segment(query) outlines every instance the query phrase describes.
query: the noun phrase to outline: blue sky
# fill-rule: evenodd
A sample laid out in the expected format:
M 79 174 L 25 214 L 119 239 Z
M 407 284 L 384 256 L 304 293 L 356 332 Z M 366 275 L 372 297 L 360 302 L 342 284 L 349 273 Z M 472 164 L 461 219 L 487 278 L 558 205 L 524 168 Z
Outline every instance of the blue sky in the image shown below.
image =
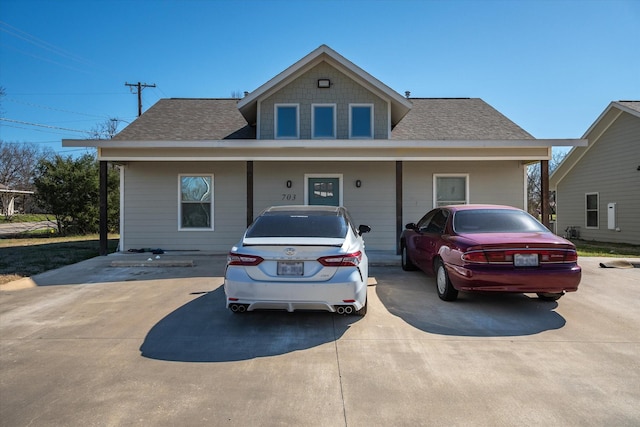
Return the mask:
M 412 97 L 480 97 L 537 138 L 580 138 L 612 100 L 640 100 L 640 47 L 637 36 L 640 25 L 640 0 L 453 0 L 331 1 L 327 0 L 237 1 L 213 0 L 158 1 L 82 0 L 3 0 L 0 9 L 0 84 L 6 92 L 1 105 L 0 139 L 6 142 L 31 142 L 73 155 L 71 149 L 60 146 L 63 138 L 85 139 L 89 130 L 111 118 L 122 120 L 120 128 L 137 116 L 137 99 L 124 82 L 157 84 L 142 91 L 144 111 L 160 99 L 169 97 L 228 98 L 234 93 L 253 90 L 319 46 L 326 44 L 401 94 L 410 89 Z

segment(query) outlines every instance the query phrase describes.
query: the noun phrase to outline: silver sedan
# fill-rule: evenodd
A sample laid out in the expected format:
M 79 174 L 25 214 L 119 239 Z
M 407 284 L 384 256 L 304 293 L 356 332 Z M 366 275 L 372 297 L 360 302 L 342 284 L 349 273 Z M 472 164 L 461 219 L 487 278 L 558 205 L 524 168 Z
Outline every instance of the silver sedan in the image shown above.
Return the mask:
M 275 206 L 267 209 L 260 214 L 246 231 L 242 239 L 230 251 L 225 272 L 224 286 L 227 308 L 236 313 L 261 309 L 300 310 L 324 310 L 341 314 L 365 315 L 367 308 L 368 261 L 362 235 L 371 229 L 365 225 L 355 227 L 345 207 L 321 206 Z

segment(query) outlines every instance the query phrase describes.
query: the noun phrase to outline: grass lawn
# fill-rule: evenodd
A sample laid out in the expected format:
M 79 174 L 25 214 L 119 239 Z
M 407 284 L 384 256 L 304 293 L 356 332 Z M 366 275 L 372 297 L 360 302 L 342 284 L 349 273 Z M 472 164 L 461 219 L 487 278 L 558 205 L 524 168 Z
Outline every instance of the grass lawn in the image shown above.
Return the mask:
M 22 237 L 0 238 L 0 285 L 25 277 L 29 277 L 40 273 L 91 258 L 99 256 L 99 235 L 86 235 L 88 236 L 46 237 Z M 117 248 L 118 240 L 118 235 L 110 235 L 108 242 L 109 252 L 113 252 Z
M 608 257 L 640 257 L 640 246 L 620 243 L 608 243 L 588 241 L 578 240 L 571 240 L 576 245 L 579 256 Z

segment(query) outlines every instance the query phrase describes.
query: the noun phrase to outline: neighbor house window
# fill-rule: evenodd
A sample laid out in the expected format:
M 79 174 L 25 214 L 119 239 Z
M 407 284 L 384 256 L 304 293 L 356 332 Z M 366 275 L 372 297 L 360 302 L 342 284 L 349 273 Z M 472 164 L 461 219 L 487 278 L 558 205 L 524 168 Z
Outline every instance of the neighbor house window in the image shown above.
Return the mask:
M 361 138 L 373 138 L 373 104 L 350 104 L 349 115 L 349 127 L 350 131 L 349 136 L 354 139 Z
M 468 192 L 468 175 L 463 175 L 443 174 L 443 175 L 434 175 L 434 195 L 435 199 L 434 204 L 435 207 L 449 205 L 468 204 L 469 197 Z
M 298 104 L 275 104 L 275 137 L 285 139 L 295 139 L 299 138 L 299 109 Z
M 183 230 L 196 229 L 213 229 L 213 175 L 180 175 L 179 178 L 179 229 Z
M 336 110 L 334 104 L 312 104 L 312 138 L 322 138 L 331 139 L 336 138 Z
M 599 213 L 598 209 L 599 201 L 599 193 L 591 193 L 586 195 L 586 227 L 598 228 L 599 224 Z

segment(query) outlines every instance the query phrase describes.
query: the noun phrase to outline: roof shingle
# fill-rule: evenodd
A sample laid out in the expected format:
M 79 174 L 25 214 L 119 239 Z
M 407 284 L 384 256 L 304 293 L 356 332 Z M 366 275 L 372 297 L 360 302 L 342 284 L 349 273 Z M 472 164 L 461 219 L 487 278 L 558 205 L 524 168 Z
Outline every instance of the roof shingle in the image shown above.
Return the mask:
M 161 100 L 112 139 L 124 141 L 183 141 L 241 139 L 256 139 L 255 126 L 249 126 L 237 107 L 238 99 L 195 99 L 174 98 Z M 410 98 L 413 107 L 393 130 L 391 139 L 398 140 L 505 140 L 534 139 L 531 135 L 479 98 L 438 99 Z

